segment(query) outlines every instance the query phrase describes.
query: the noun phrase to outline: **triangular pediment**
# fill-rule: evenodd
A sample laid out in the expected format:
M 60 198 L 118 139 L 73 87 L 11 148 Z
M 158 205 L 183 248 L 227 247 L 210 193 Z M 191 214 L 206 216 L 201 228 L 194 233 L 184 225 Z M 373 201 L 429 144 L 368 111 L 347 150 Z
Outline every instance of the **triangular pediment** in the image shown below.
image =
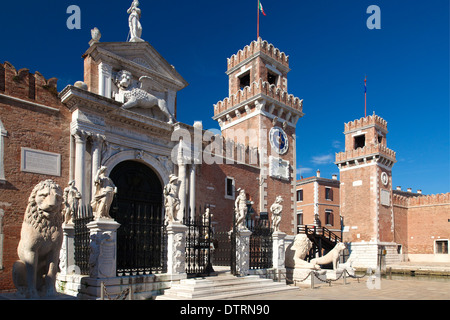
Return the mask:
M 99 42 L 89 48 L 85 55 L 89 54 L 98 62 L 103 62 L 109 65 L 114 69 L 127 69 L 137 78 L 144 76 L 154 79 L 155 85 L 161 86 L 160 90 L 171 88 L 173 90 L 178 91 L 189 85 L 169 62 L 168 62 L 147 42 L 107 42 L 103 43 Z

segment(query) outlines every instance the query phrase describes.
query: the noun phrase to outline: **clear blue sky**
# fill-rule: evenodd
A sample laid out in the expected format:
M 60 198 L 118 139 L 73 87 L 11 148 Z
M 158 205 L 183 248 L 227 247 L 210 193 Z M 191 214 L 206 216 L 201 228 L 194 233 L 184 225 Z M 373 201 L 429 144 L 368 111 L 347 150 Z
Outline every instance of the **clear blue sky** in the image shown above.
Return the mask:
M 298 122 L 297 166 L 304 177 L 311 176 L 320 168 L 323 178 L 339 172 L 334 163 L 334 154 L 344 149 L 344 123 L 364 116 L 364 99 L 363 78 L 368 75 L 368 115 L 374 111 L 388 122 L 388 147 L 397 152 L 397 161 L 393 169 L 393 184 L 427 193 L 450 192 L 449 35 L 449 0 L 414 1 L 402 0 L 261 0 L 267 16 L 261 16 L 260 36 L 290 56 L 289 92 L 303 99 L 305 116 Z M 227 96 L 226 59 L 256 38 L 256 0 L 198 1 L 167 1 L 141 0 L 143 39 L 149 42 L 191 84 L 178 95 L 178 120 L 189 124 L 202 119 L 205 128 L 219 128 L 213 120 L 213 104 Z M 9 61 L 18 69 L 26 67 L 32 72 L 39 71 L 47 78 L 58 77 L 58 90 L 83 78 L 83 64 L 81 56 L 87 49 L 91 30 L 94 26 L 100 29 L 103 42 L 126 41 L 128 32 L 127 12 L 132 0 L 111 1 L 59 0 L 23 1 L 3 1 L 0 16 L 2 43 L 0 47 L 0 62 Z M 81 30 L 70 30 L 66 27 L 67 7 L 74 4 L 81 8 Z M 369 5 L 378 5 L 381 10 L 381 30 L 369 30 L 365 24 L 369 16 L 366 12 Z

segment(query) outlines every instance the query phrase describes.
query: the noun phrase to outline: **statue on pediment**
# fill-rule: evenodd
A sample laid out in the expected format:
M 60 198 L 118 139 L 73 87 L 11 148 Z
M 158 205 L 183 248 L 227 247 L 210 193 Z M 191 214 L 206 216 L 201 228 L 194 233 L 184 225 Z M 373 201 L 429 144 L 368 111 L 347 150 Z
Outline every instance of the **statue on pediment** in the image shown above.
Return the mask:
M 126 11 L 129 15 L 128 24 L 129 22 L 129 29 L 130 29 L 129 33 L 130 39 L 129 37 L 129 42 L 141 42 L 145 41 L 141 39 L 142 29 L 141 22 L 140 24 L 141 11 L 138 7 L 139 5 L 139 1 L 137 0 L 133 0 L 131 7 Z
M 143 76 L 139 78 L 140 88 L 132 86 L 132 74 L 126 70 L 122 70 L 118 73 L 116 81 L 119 91 L 115 96 L 116 101 L 123 102 L 122 109 L 128 109 L 136 107 L 147 109 L 157 106 L 162 113 L 168 118 L 168 123 L 172 124 L 175 120 L 167 107 L 165 99 L 160 99 L 147 91 L 153 88 L 155 84 L 153 80 L 147 76 Z

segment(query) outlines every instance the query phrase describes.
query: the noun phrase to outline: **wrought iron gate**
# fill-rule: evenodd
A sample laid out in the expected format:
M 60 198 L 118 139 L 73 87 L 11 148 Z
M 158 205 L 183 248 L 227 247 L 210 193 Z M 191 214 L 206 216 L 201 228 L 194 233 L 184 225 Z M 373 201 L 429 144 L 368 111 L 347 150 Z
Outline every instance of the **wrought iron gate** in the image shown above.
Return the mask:
M 250 237 L 250 241 L 249 266 L 250 269 L 261 269 L 272 268 L 272 242 L 273 244 L 272 235 L 272 231 L 269 220 L 263 219 L 256 220 L 247 220 L 247 226 L 252 233 Z
M 183 219 L 184 225 L 188 227 L 186 234 L 186 245 L 185 247 L 186 259 L 185 263 L 186 267 L 186 273 L 191 277 L 195 276 L 208 275 L 213 271 L 211 260 L 211 213 L 207 216 L 204 215 L 200 206 L 199 211 L 199 215 L 194 214 Z
M 79 206 L 76 212 L 73 217 L 74 227 L 74 253 L 75 265 L 79 267 L 82 275 L 88 275 L 90 270 L 89 269 L 90 245 L 90 232 L 86 225 L 93 220 L 92 207 L 89 205 L 85 206 Z

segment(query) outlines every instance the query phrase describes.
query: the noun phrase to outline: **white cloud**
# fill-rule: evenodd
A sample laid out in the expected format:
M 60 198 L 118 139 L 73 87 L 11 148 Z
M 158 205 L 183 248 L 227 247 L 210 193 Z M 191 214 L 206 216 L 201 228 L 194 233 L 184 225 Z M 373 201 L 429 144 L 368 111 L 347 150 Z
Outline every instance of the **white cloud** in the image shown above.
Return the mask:
M 317 165 L 326 164 L 334 163 L 333 162 L 334 158 L 332 154 L 327 154 L 329 155 L 324 155 L 314 156 L 312 157 L 311 162 Z

